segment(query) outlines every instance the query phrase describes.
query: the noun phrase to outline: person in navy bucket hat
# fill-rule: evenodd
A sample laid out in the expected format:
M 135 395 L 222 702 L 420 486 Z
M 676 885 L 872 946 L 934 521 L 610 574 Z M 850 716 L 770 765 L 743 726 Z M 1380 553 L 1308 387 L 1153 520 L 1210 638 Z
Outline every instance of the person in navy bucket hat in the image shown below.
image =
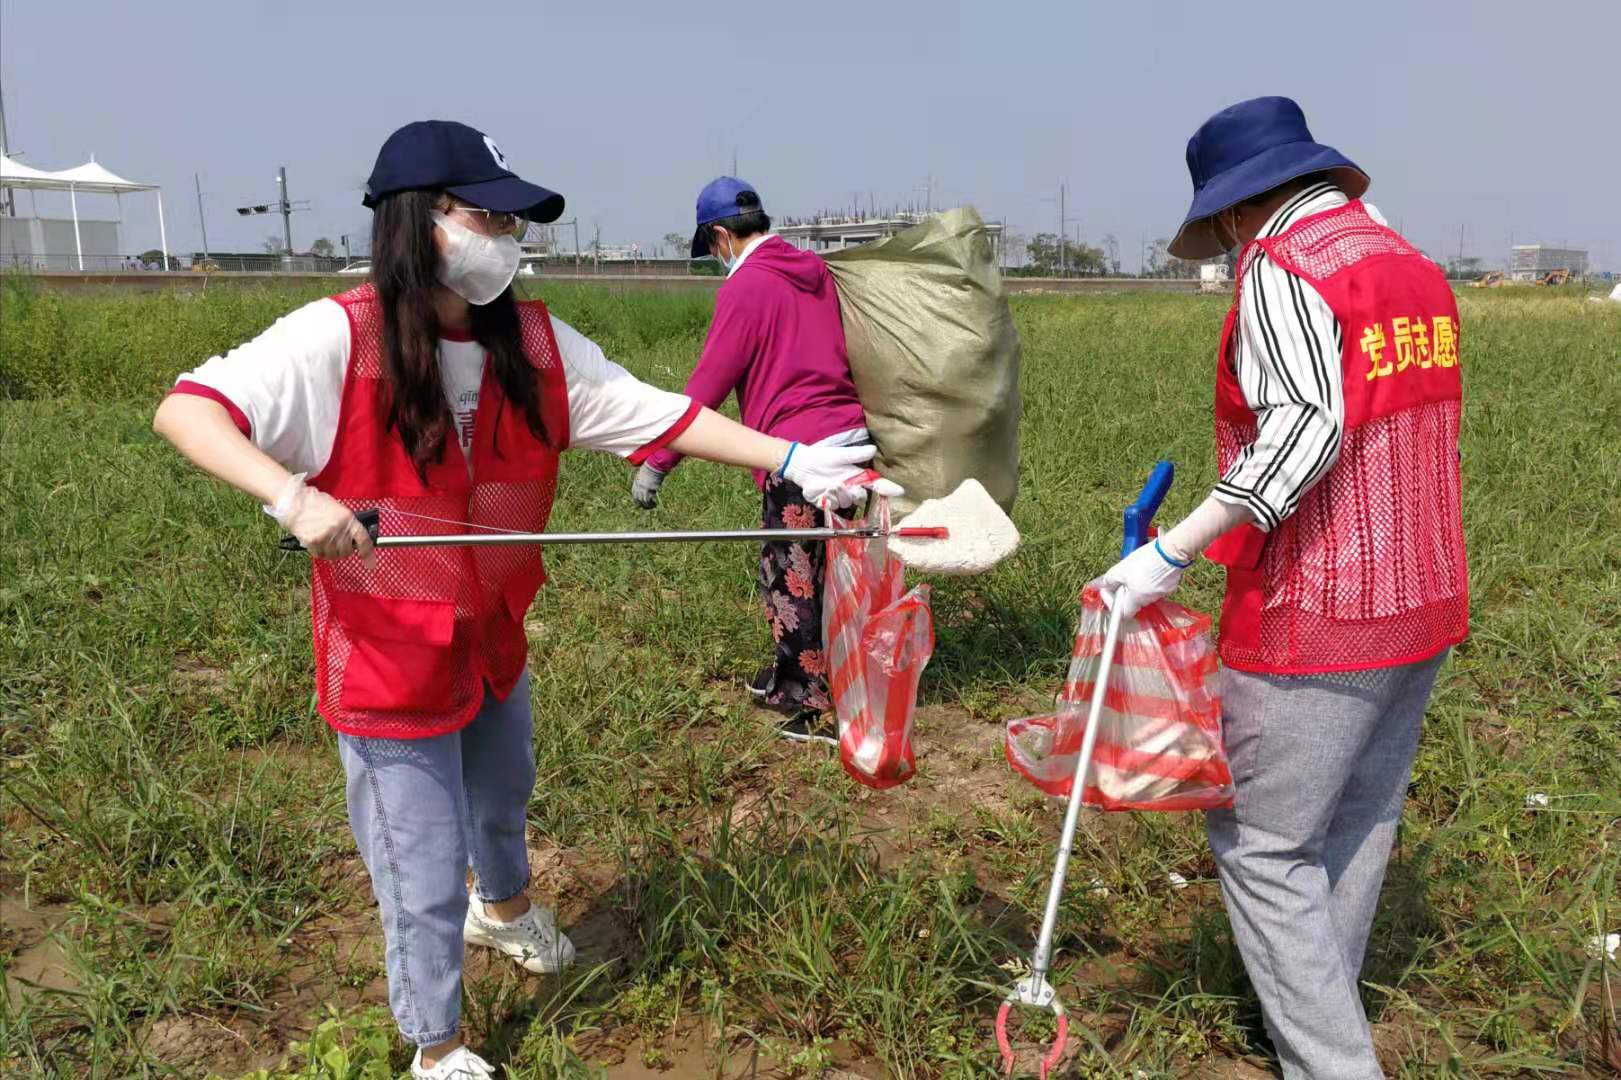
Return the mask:
M 1286 1080 L 1383 1077 L 1359 993 L 1360 973 L 1431 690 L 1449 649 L 1467 636 L 1467 571 L 1460 507 L 1460 339 L 1456 300 L 1440 269 L 1362 200 L 1369 176 L 1340 152 L 1313 139 L 1300 106 L 1286 97 L 1266 97 L 1235 104 L 1207 120 L 1186 144 L 1194 198 L 1170 252 L 1194 260 L 1236 251 L 1235 293 L 1217 348 L 1213 415 L 1219 482 L 1195 511 L 1093 581 L 1107 603 L 1130 615 L 1170 594 L 1202 553 L 1227 569 L 1218 643 L 1224 678 L 1220 720 L 1233 778 L 1233 804 L 1207 812 L 1207 832 L 1231 926 Z
M 1214 217 L 1231 207 L 1307 174 L 1323 173 L 1350 198 L 1358 198 L 1369 188 L 1369 176 L 1341 152 L 1314 141 L 1300 106 L 1290 98 L 1273 96 L 1253 99 L 1224 109 L 1205 122 L 1187 142 L 1186 159 L 1195 194 L 1184 222 L 1169 247 L 1170 254 L 1183 259 L 1204 259 L 1220 254 L 1226 248 L 1215 235 Z

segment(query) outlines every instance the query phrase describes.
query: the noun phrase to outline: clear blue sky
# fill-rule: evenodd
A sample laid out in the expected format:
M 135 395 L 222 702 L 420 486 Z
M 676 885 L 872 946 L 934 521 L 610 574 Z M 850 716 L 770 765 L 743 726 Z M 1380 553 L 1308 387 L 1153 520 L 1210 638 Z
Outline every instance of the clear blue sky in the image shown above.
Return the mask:
M 356 2 L 198 3 L 0 0 L 0 77 L 11 143 L 33 167 L 62 169 L 94 156 L 119 174 L 163 184 L 171 248 L 188 253 L 199 245 L 192 172 L 201 173 L 212 249 L 256 250 L 280 218 L 238 218 L 234 205 L 274 200 L 276 167 L 286 165 L 293 197 L 314 205 L 294 219 L 295 246 L 369 227 L 359 192 L 381 140 L 399 124 L 426 117 L 459 119 L 491 133 L 519 174 L 564 192 L 586 238 L 595 222 L 605 242 L 655 242 L 668 232 L 690 232 L 696 189 L 737 161 L 775 214 L 800 214 L 875 194 L 880 204 L 920 201 L 931 176 L 936 205 L 970 202 L 1018 232 L 1057 231 L 1059 183 L 1067 183 L 1069 215 L 1090 243 L 1112 231 L 1131 269 L 1140 239 L 1172 235 L 1188 203 L 1184 142 L 1208 114 L 1246 96 L 1281 93 L 1301 101 L 1317 139 L 1335 145 L 1373 175 L 1369 198 L 1432 254 L 1466 251 L 1500 263 L 1510 239 L 1587 246 L 1602 265 L 1621 270 L 1621 1 L 1311 4 L 921 2 L 711 3 Z M 125 199 L 126 247 L 155 247 L 158 230 L 150 196 Z M 111 199 L 84 199 L 82 213 L 111 217 Z

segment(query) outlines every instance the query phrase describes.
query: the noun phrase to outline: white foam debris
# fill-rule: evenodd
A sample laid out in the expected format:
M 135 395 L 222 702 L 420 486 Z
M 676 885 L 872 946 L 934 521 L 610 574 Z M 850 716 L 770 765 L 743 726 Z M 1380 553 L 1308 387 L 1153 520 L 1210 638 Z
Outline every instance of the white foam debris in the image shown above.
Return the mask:
M 1609 933 L 1603 937 L 1595 936 L 1587 944 L 1587 954 L 1590 959 L 1598 959 L 1601 953 L 1610 960 L 1615 961 L 1621 951 L 1621 933 Z
M 908 538 L 891 535 L 888 548 L 906 565 L 925 572 L 953 575 L 969 575 L 985 572 L 1014 553 L 1021 542 L 1017 528 L 978 481 L 969 478 L 947 497 L 923 501 L 909 516 L 894 524 L 893 529 L 916 527 L 945 527 L 950 535 L 947 539 Z
M 1550 806 L 1551 800 L 1547 794 L 1538 792 L 1527 793 L 1522 804 L 1528 809 L 1545 808 Z

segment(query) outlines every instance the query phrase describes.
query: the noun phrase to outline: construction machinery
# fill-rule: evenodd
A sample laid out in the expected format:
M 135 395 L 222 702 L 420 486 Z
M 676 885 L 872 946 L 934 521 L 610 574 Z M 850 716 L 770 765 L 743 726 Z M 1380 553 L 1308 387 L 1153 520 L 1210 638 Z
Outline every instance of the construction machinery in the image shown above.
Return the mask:
M 1544 285 L 1557 286 L 1566 284 L 1571 278 L 1571 270 L 1562 268 L 1550 271 L 1540 279 L 1539 283 Z
M 1470 283 L 1471 288 L 1486 288 L 1501 287 L 1505 282 L 1505 273 L 1501 271 L 1489 271 L 1479 278 Z

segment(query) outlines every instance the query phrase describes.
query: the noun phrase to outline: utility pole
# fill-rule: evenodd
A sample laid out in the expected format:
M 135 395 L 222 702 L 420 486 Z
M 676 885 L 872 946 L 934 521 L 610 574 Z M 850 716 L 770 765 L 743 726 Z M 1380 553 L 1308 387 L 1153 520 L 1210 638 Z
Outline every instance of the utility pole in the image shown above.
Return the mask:
M 7 133 L 3 100 L 3 90 L 0 90 L 0 156 L 9 156 L 10 152 L 9 141 Z M 2 188 L 0 192 L 0 214 L 7 216 L 15 216 L 14 196 L 12 188 Z
M 287 185 L 285 165 L 279 168 L 278 181 L 280 186 L 281 200 L 280 210 L 284 219 L 284 238 L 287 258 L 291 259 L 293 253 L 290 226 L 291 205 Z
M 292 255 L 292 244 L 290 222 L 291 212 L 310 209 L 307 201 L 296 207 L 288 197 L 285 166 L 279 168 L 276 179 L 280 190 L 278 202 L 236 207 L 238 215 L 249 216 L 263 214 L 280 213 L 284 220 L 284 243 L 285 249 L 284 259 L 290 262 Z
M 574 259 L 576 271 L 581 267 L 581 257 L 578 227 L 578 222 L 577 218 L 570 220 L 573 227 L 574 241 Z
M 731 172 L 731 176 L 735 178 L 738 174 L 737 155 L 735 146 L 732 153 Z
M 1059 255 L 1060 259 L 1059 272 L 1061 277 L 1067 276 L 1067 263 L 1066 240 L 1067 227 L 1066 220 L 1066 185 L 1060 184 L 1060 219 L 1059 242 Z
M 200 188 L 200 175 L 194 172 L 194 180 L 199 216 L 199 221 L 202 238 L 203 255 L 206 260 L 209 256 L 208 243 L 206 233 L 206 222 L 202 194 Z

